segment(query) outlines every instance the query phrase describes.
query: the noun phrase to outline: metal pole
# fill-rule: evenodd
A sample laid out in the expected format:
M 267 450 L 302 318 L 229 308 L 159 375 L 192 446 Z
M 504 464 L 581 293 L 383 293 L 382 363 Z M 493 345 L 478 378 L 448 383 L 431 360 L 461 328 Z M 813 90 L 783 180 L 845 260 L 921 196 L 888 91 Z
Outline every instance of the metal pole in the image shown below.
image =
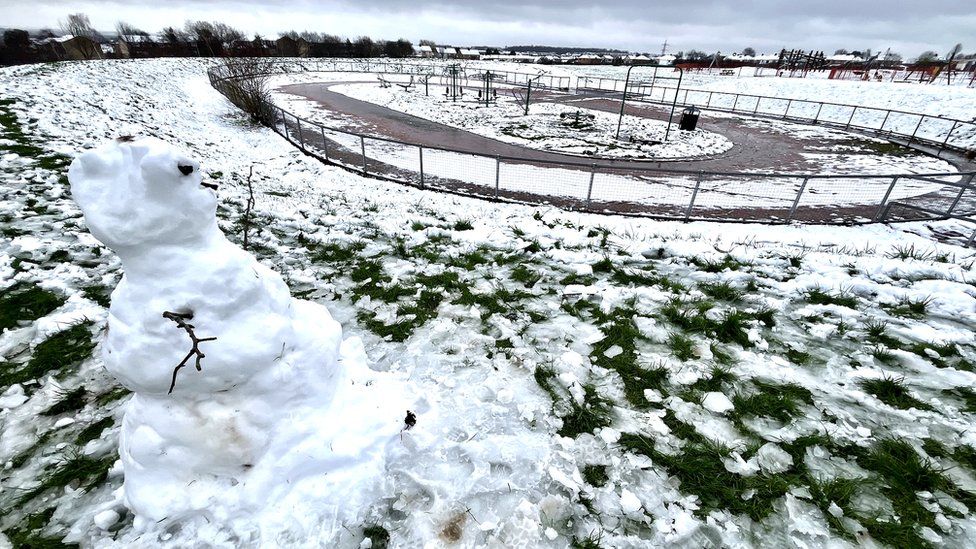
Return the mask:
M 802 181 L 801 185 L 795 198 L 790 209 L 789 214 L 787 219 L 787 223 L 791 222 L 793 219 L 799 203 L 801 196 L 803 193 L 808 182 L 809 177 L 804 177 Z
M 784 111 L 783 119 L 786 119 L 788 116 L 789 111 L 792 103 L 792 99 L 789 99 L 788 102 L 787 107 L 785 113 Z
M 945 216 L 949 216 L 954 210 L 958 204 L 966 190 L 969 190 L 971 184 L 976 176 L 976 172 L 975 174 L 970 175 L 969 179 L 965 185 L 961 187 L 959 192 L 954 200 L 946 212 Z
M 667 141 L 669 136 L 671 126 L 675 108 L 677 100 L 677 95 L 681 85 L 683 77 L 683 69 L 678 68 L 679 74 L 679 79 L 675 93 L 674 101 L 673 101 L 666 130 L 665 141 Z
M 818 110 L 813 121 L 814 125 L 818 122 L 819 118 L 819 116 L 821 113 L 823 105 L 822 101 L 819 105 Z
M 883 197 L 880 203 L 875 215 L 875 221 L 880 221 L 882 212 L 886 209 L 887 202 L 900 176 L 894 176 Z
M 759 105 L 761 101 L 762 97 L 758 95 L 757 100 L 757 101 L 754 108 L 753 114 L 756 114 L 758 111 Z
M 734 99 L 733 105 L 731 109 L 731 112 L 734 112 L 736 108 L 739 97 L 739 94 L 735 94 Z
M 619 136 L 622 123 L 622 117 L 623 117 L 626 99 L 627 89 L 631 72 L 635 65 L 631 65 L 628 69 L 626 73 L 626 77 L 622 94 L 621 102 L 620 106 L 618 119 L 618 123 L 615 135 L 615 139 L 619 140 Z
M 887 110 L 885 116 L 881 125 L 878 131 L 881 133 L 885 132 L 884 131 L 884 127 L 888 119 L 891 112 L 890 110 Z
M 947 134 L 941 146 L 939 153 L 940 156 L 942 152 L 943 152 L 946 147 L 946 146 L 951 135 L 956 128 L 958 124 L 958 122 L 954 122 L 952 127 L 948 133 Z
M 910 139 L 908 143 L 911 144 L 915 139 L 917 132 L 919 129 L 922 123 L 925 118 L 925 115 L 920 115 L 920 117 L 919 121 L 910 137 Z
M 423 147 L 419 145 L 419 153 L 420 175 L 420 187 L 422 190 L 425 186 L 424 160 L 423 153 Z
M 284 108 L 278 108 L 281 112 L 282 116 L 282 122 L 285 134 L 286 140 L 292 141 L 291 140 L 287 126 L 287 118 L 283 109 Z
M 851 115 L 846 125 L 845 124 L 845 129 L 848 129 L 850 126 L 858 107 L 856 106 L 855 106 L 852 111 Z
M 968 248 L 973 244 L 974 240 L 976 240 L 976 230 L 974 230 L 974 231 L 966 242 L 965 247 Z
M 496 156 L 495 192 L 495 199 L 497 199 L 499 194 L 500 180 L 500 160 L 499 156 Z
M 305 146 L 303 137 L 303 133 L 301 123 L 301 119 L 296 116 L 296 122 L 298 129 L 299 140 L 300 146 L 303 151 L 305 150 Z
M 325 161 L 327 162 L 329 161 L 328 154 L 328 147 L 324 132 L 324 127 L 319 125 L 323 144 L 323 148 Z
M 699 174 L 686 212 L 684 219 L 687 222 L 689 219 L 699 191 L 703 176 L 703 172 L 699 170 Z
M 596 170 L 596 163 L 591 164 L 591 171 L 590 175 L 587 195 L 585 209 L 589 210 L 591 206 L 591 199 L 594 181 Z
M 365 153 L 365 145 L 364 136 L 360 136 L 361 144 L 362 165 L 363 169 L 363 175 L 367 175 L 367 161 Z
M 532 80 L 528 78 L 527 85 L 527 89 L 525 102 L 524 115 L 528 115 L 530 98 L 532 86 Z

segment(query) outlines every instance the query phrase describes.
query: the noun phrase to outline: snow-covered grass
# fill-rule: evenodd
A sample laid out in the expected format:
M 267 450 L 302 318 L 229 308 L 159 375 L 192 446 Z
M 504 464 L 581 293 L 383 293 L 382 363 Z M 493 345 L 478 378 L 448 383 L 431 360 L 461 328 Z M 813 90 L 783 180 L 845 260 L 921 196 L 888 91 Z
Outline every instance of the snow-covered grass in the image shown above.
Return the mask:
M 73 63 L 3 69 L 0 81 L 0 180 L 0 272 L 3 276 L 0 388 L 0 529 L 17 547 L 62 539 L 87 545 L 235 544 L 227 527 L 194 515 L 168 519 L 137 533 L 116 491 L 122 480 L 115 453 L 125 392 L 104 372 L 98 356 L 109 292 L 120 276 L 118 259 L 90 237 L 62 177 L 70 156 L 107 138 L 146 132 L 186 147 L 221 190 L 220 226 L 237 242 L 247 226 L 253 253 L 284 276 L 294 295 L 324 303 L 349 332 L 363 335 L 372 366 L 416 383 L 438 413 L 419 414 L 416 427 L 404 434 L 404 454 L 389 462 L 384 498 L 363 509 L 359 523 L 341 525 L 300 523 L 317 502 L 284 511 L 297 521 L 261 534 L 266 544 L 356 547 L 367 537 L 376 545 L 549 546 L 850 546 L 874 542 L 891 546 L 967 546 L 976 536 L 976 373 L 976 273 L 970 251 L 931 238 L 965 229 L 954 222 L 846 228 L 669 223 L 570 213 L 550 208 L 501 205 L 396 186 L 320 165 L 238 112 L 208 86 L 200 60 Z M 245 177 L 253 165 L 256 208 L 245 224 Z

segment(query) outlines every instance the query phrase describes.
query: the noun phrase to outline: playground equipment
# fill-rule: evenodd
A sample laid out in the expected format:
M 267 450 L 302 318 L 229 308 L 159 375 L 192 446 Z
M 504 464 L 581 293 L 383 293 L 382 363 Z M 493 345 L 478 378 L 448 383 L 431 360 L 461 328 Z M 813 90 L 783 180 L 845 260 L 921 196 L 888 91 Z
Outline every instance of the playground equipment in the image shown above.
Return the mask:
M 534 81 L 535 82 L 548 74 L 544 70 L 533 77 L 527 78 L 525 91 L 524 95 L 519 91 L 515 89 L 511 89 L 512 94 L 518 104 L 524 107 L 523 115 L 529 115 L 529 108 L 531 93 Z
M 463 76 L 460 64 L 451 64 L 445 68 L 445 74 L 447 82 L 445 97 L 454 102 L 463 97 Z
M 619 140 L 621 127 L 630 80 L 630 76 L 632 69 L 636 67 L 633 65 L 628 68 L 623 88 L 617 127 L 615 138 Z M 682 68 L 678 67 L 672 69 L 679 72 L 677 85 L 675 89 L 664 140 L 667 141 L 669 136 L 673 117 L 684 72 Z M 654 66 L 654 73 L 651 85 L 652 90 L 658 78 L 657 73 L 658 66 Z
M 788 50 L 782 49 L 780 53 L 779 60 L 777 66 L 777 74 L 782 75 L 784 71 L 789 71 L 789 77 L 795 77 L 799 72 L 801 77 L 806 77 L 808 72 L 812 70 L 818 70 L 826 68 L 828 64 L 823 51 L 813 51 L 805 52 L 801 50 Z
M 478 101 L 479 103 L 483 102 L 486 107 L 497 100 L 497 89 L 495 89 L 493 84 L 495 76 L 491 71 L 485 71 L 481 78 L 482 82 L 482 85 L 478 92 Z

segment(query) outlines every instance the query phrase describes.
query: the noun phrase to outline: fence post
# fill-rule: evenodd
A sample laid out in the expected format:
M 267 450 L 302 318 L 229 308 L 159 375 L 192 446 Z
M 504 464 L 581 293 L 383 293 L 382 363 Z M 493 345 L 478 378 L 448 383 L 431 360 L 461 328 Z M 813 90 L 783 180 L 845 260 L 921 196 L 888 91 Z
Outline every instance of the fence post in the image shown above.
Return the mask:
M 801 185 L 795 198 L 791 206 L 786 223 L 790 223 L 793 219 L 798 206 L 799 202 L 807 184 L 809 179 L 808 177 L 804 177 L 802 181 Z
M 974 231 L 966 242 L 965 247 L 968 248 L 973 244 L 974 240 L 976 240 L 976 230 L 974 230 Z
M 787 107 L 784 113 L 783 118 L 784 119 L 786 119 L 788 116 L 789 111 L 792 104 L 792 99 L 789 99 L 788 102 Z
M 362 166 L 363 171 L 363 175 L 367 175 L 367 161 L 365 153 L 365 145 L 364 136 L 361 135 L 360 138 L 361 144 Z
M 735 111 L 739 97 L 739 94 L 735 94 L 734 99 L 733 105 L 731 109 L 731 112 L 735 112 Z
M 948 217 L 954 210 L 960 201 L 964 193 L 968 190 L 973 181 L 976 177 L 976 173 L 973 173 L 969 178 L 967 182 L 961 187 L 959 192 L 948 209 L 945 214 Z
M 908 143 L 910 144 L 913 143 L 916 137 L 917 132 L 920 128 L 921 125 L 925 118 L 925 114 L 922 114 L 912 134 L 911 135 Z
M 813 121 L 814 125 L 815 124 L 819 121 L 819 116 L 821 113 L 823 105 L 823 102 L 820 102 L 819 105 L 818 110 Z
M 703 172 L 699 171 L 695 186 L 687 209 L 684 217 L 684 221 L 687 222 L 690 218 L 691 213 L 696 200 L 697 195 L 699 191 L 703 176 Z
M 886 212 L 886 208 L 888 200 L 900 176 L 894 176 L 883 197 L 876 212 L 875 217 L 875 221 L 880 221 L 882 218 L 882 211 Z
M 585 210 L 589 210 L 591 206 L 591 200 L 594 181 L 596 170 L 596 163 L 591 164 L 591 169 L 588 188 L 585 206 Z
M 328 151 L 328 147 L 326 139 L 324 132 L 324 127 L 319 125 L 323 145 L 323 149 L 325 161 L 329 163 Z
M 712 98 L 714 92 L 710 90 L 706 105 L 706 108 L 709 108 Z
M 758 111 L 759 105 L 761 101 L 762 97 L 758 95 L 757 100 L 753 113 L 754 114 L 756 114 Z
M 847 123 L 845 126 L 845 129 L 848 129 L 850 126 L 854 116 L 858 108 L 859 107 L 855 106 L 854 107 Z
M 423 154 L 423 147 L 419 145 L 419 155 L 420 177 L 420 188 L 424 190 L 425 184 L 424 161 Z
M 500 157 L 496 155 L 496 163 L 495 186 L 495 192 L 494 196 L 497 201 L 499 195 L 500 177 Z
M 300 148 L 304 151 L 306 150 L 303 137 L 303 133 L 301 123 L 301 119 L 296 116 L 296 122 L 298 130 Z
M 939 157 L 945 148 L 951 135 L 956 128 L 959 122 L 954 121 L 953 126 L 947 134 L 942 144 L 939 153 Z
M 887 110 L 885 116 L 881 125 L 879 129 L 879 133 L 883 133 L 884 131 L 884 127 L 891 113 L 891 110 Z
M 282 124 L 284 129 L 286 140 L 292 141 L 287 127 L 287 118 L 283 109 L 284 108 L 278 108 L 281 112 L 282 118 Z

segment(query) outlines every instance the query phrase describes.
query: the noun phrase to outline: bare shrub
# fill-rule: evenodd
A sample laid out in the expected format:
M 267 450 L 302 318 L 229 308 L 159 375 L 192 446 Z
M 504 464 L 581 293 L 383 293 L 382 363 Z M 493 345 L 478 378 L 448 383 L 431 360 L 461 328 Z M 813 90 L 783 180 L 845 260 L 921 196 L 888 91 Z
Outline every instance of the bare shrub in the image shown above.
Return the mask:
M 248 114 L 254 123 L 269 123 L 268 114 L 271 103 L 267 80 L 272 72 L 272 61 L 266 58 L 248 57 L 250 58 L 224 58 L 218 74 L 222 77 L 220 86 L 225 96 L 236 106 Z

